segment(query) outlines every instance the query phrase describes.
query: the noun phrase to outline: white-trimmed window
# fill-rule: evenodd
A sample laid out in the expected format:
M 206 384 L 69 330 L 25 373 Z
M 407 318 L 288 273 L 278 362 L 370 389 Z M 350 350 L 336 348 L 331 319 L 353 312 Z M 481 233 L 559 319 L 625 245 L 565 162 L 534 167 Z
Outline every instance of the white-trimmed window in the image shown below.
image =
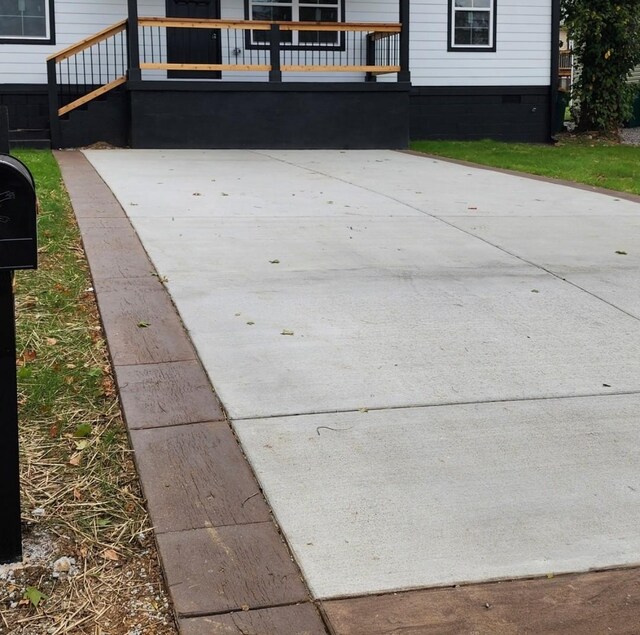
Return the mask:
M 450 0 L 450 12 L 449 27 L 450 31 L 449 44 L 449 50 L 484 50 L 495 51 L 496 0 Z
M 44 42 L 48 43 L 52 42 L 52 0 L 0 0 L 0 41 L 7 42 L 31 42 L 35 43 Z
M 272 21 L 317 22 L 343 22 L 343 0 L 248 0 L 248 19 Z M 288 44 L 294 46 L 298 45 L 304 47 L 316 45 L 322 46 L 339 44 L 339 36 L 337 32 L 329 31 L 281 31 L 281 43 Z M 267 43 L 269 39 L 269 31 L 253 31 L 253 43 L 258 44 Z

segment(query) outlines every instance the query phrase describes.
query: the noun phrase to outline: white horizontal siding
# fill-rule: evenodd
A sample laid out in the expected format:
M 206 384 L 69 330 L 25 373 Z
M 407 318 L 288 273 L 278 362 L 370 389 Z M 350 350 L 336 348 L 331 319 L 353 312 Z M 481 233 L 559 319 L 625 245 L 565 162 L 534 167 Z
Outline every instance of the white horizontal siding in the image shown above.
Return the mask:
M 419 86 L 550 85 L 551 30 L 551 0 L 497 0 L 496 52 L 448 52 L 448 0 L 421 0 L 411 3 L 411 24 L 410 61 L 412 84 Z
M 548 85 L 550 80 L 551 0 L 498 0 L 496 40 L 498 49 L 493 53 L 447 52 L 447 0 L 411 0 L 411 34 L 410 55 L 412 83 L 419 86 Z M 97 32 L 126 17 L 126 0 L 55 0 L 56 45 L 0 44 L 0 83 L 46 83 L 46 57 Z M 346 20 L 354 22 L 398 22 L 398 0 L 371 1 L 367 0 L 346 0 Z M 362 81 L 363 73 L 284 73 L 283 81 Z M 165 0 L 139 0 L 139 15 L 144 16 L 162 16 L 165 12 Z M 244 0 L 221 0 L 222 18 L 244 18 Z M 222 78 L 234 81 L 267 81 L 267 73 L 225 72 Z M 165 78 L 166 73 L 145 71 L 144 78 Z M 396 81 L 396 75 L 381 76 L 378 81 Z
M 15 44 L 0 44 L 0 83 L 23 84 L 46 84 L 46 57 L 91 35 L 127 17 L 126 0 L 55 0 L 55 37 L 56 41 L 55 45 Z M 160 16 L 164 15 L 164 2 L 156 0 L 139 0 L 139 10 L 141 15 Z

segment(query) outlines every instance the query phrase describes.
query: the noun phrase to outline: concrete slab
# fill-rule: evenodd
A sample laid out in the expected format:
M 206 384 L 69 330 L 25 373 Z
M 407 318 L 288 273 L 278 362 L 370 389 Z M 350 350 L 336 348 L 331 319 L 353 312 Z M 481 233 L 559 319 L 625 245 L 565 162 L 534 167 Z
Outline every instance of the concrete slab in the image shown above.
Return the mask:
M 459 218 L 448 219 L 456 226 L 461 228 L 529 261 L 534 262 L 640 318 L 640 295 L 638 291 L 638 274 L 640 270 L 640 204 L 635 216 L 586 216 L 577 220 L 575 216 L 499 218 L 495 217 Z
M 563 253 L 552 223 L 581 235 L 564 259 L 565 267 L 583 267 L 603 215 L 622 228 L 609 235 L 616 240 L 635 228 L 638 204 L 555 185 L 397 153 L 379 152 L 108 152 L 87 153 L 123 204 L 173 298 L 202 359 L 316 597 L 322 598 L 639 563 L 637 495 L 640 485 L 634 461 L 639 446 L 635 424 L 640 388 L 640 329 L 636 317 L 545 271 L 544 262 L 525 255 L 532 233 L 530 218 L 549 220 L 547 256 Z M 593 266 L 606 281 L 614 278 L 621 266 L 604 258 Z M 504 218 L 514 222 L 499 247 L 491 234 Z M 484 219 L 496 220 L 486 235 L 471 228 Z M 629 256 L 624 274 L 630 280 L 636 264 Z M 206 611 L 236 610 L 237 602 L 221 608 L 212 604 Z
M 403 272 L 341 270 L 304 276 L 281 274 L 278 278 L 236 281 L 209 274 L 206 282 L 197 276 L 171 274 L 169 287 L 216 389 L 232 419 L 274 415 L 483 401 L 640 391 L 640 331 L 636 320 L 548 275 L 539 275 L 526 267 L 487 268 L 432 276 L 426 268 Z
M 367 190 L 383 193 L 391 199 L 436 216 L 443 215 L 474 216 L 480 214 L 503 216 L 596 215 L 638 215 L 638 204 L 632 202 L 574 188 L 510 175 L 485 169 L 464 166 L 427 157 L 389 151 L 353 151 L 349 152 L 321 151 L 306 152 L 261 150 L 256 153 L 331 177 Z
M 85 151 L 85 154 L 100 173 L 105 175 L 122 206 L 132 220 L 141 217 L 162 218 L 199 217 L 243 217 L 258 218 L 274 216 L 298 217 L 303 216 L 388 216 L 394 214 L 418 216 L 420 212 L 372 192 L 361 190 L 357 197 L 353 197 L 353 187 L 334 178 L 250 151 L 237 152 L 217 151 L 179 150 L 175 151 Z
M 637 468 L 640 434 L 637 424 L 640 395 L 466 405 L 360 413 L 345 413 L 234 422 L 243 446 L 251 450 L 251 461 L 315 597 L 324 598 L 418 587 L 576 571 L 640 562 L 640 504 L 640 474 Z

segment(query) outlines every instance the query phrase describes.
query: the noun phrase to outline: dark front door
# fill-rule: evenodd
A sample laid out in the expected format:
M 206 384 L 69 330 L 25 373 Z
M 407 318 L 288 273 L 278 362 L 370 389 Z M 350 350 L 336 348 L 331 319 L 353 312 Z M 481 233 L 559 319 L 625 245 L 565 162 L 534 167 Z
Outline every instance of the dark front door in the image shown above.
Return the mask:
M 219 30 L 211 29 L 177 28 L 167 28 L 167 62 L 172 63 L 192 64 L 196 63 L 209 64 L 220 64 L 221 56 Z M 220 0 L 166 0 L 166 16 L 184 18 L 220 18 Z M 168 77 L 195 78 L 220 78 L 220 71 L 168 71 Z

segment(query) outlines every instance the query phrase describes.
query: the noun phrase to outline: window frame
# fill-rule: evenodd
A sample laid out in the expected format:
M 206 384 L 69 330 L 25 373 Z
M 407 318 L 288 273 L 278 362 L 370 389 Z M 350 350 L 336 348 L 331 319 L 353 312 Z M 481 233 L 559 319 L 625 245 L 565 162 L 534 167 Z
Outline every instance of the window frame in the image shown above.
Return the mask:
M 280 46 L 282 50 L 307 50 L 336 51 L 345 51 L 345 33 L 342 31 L 338 33 L 338 42 L 335 44 L 330 44 L 324 45 L 316 43 L 312 43 L 306 44 L 302 43 L 287 43 L 281 42 Z M 247 30 L 245 37 L 245 49 L 264 50 L 271 48 L 269 42 L 262 43 L 254 42 L 252 36 L 252 30 Z M 338 20 L 335 24 L 341 24 L 346 22 L 346 0 L 339 0 L 334 4 L 329 6 L 337 8 L 338 14 Z M 252 20 L 252 4 L 273 4 L 264 2 L 249 0 L 244 0 L 245 20 Z M 301 2 L 304 4 L 304 0 L 292 0 L 286 5 L 292 7 L 292 17 L 295 12 L 293 9 L 295 5 L 298 9 Z
M 496 52 L 497 14 L 497 0 L 489 0 L 490 6 L 488 10 L 483 8 L 477 9 L 472 8 L 468 9 L 462 8 L 455 9 L 455 0 L 448 0 L 448 46 L 447 50 L 450 52 Z M 467 45 L 455 43 L 455 21 L 454 17 L 456 11 L 466 11 L 468 10 L 485 11 L 490 14 L 489 25 L 489 45 Z
M 6 44 L 35 45 L 46 45 L 55 44 L 55 0 L 44 0 L 46 5 L 45 10 L 45 14 L 47 31 L 47 35 L 43 37 L 7 36 L 0 36 L 0 45 Z

